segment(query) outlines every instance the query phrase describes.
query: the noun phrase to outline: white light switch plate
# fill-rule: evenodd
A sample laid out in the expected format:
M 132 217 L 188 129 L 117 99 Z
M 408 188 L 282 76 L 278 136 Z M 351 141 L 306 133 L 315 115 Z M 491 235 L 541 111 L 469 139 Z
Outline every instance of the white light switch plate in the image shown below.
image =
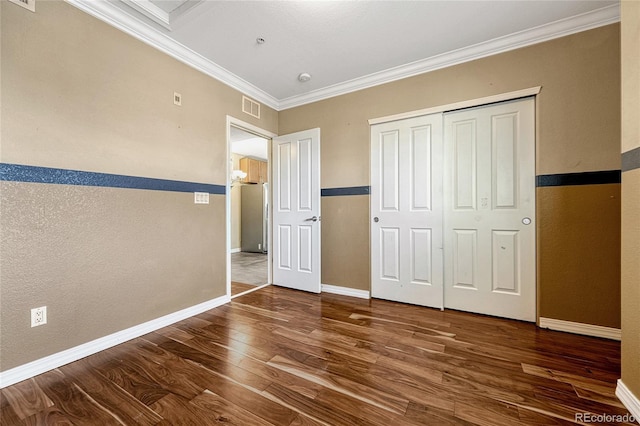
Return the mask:
M 198 192 L 194 192 L 194 203 L 197 204 L 209 204 L 209 193 Z

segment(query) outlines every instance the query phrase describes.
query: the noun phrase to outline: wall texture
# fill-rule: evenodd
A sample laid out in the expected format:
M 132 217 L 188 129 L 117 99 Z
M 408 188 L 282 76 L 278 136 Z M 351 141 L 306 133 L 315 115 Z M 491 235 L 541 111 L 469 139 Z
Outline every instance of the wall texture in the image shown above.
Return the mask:
M 640 401 L 640 195 L 640 2 L 623 1 L 621 10 L 622 68 L 622 145 L 621 149 L 623 158 L 622 191 L 622 381 L 634 394 L 637 401 Z
M 619 25 L 611 25 L 524 48 L 279 112 L 279 130 L 281 134 L 317 127 L 321 128 L 322 188 L 369 186 L 369 119 L 538 86 L 543 88 L 537 99 L 537 142 L 536 171 L 539 176 L 599 171 L 620 170 L 619 142 L 620 138 L 620 54 Z M 614 327 L 620 327 L 619 179 L 585 187 L 544 186 L 537 189 L 539 314 L 557 319 Z M 369 290 L 369 219 L 367 195 L 322 198 L 323 233 L 322 238 L 322 283 Z M 589 235 L 589 240 L 603 242 L 596 245 L 574 244 L 579 235 Z M 556 254 L 565 262 L 558 262 Z
M 0 367 L 2 371 L 226 294 L 225 243 L 225 196 L 212 194 L 210 205 L 194 205 L 191 192 L 172 191 L 161 185 L 159 189 L 96 187 L 91 178 L 75 180 L 72 184 L 19 182 L 20 178 L 7 173 L 7 164 L 49 167 L 39 171 L 53 182 L 68 169 L 115 175 L 116 181 L 133 177 L 163 179 L 207 188 L 217 184 L 224 194 L 226 165 L 226 114 L 277 133 L 277 112 L 263 106 L 261 121 L 240 112 L 242 94 L 60 1 L 38 2 L 36 14 L 2 0 L 1 5 L 1 89 L 0 204 L 0 333 L 2 337 Z M 48 325 L 30 329 L 30 308 L 48 306 Z M 182 107 L 173 106 L 173 91 L 182 93 Z

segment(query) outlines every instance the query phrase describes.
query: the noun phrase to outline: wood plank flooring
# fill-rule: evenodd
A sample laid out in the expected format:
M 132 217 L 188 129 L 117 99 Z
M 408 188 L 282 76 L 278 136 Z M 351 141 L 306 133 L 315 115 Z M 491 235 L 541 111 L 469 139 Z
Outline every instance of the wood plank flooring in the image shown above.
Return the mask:
M 250 290 L 255 289 L 258 287 L 256 285 L 243 283 L 234 281 L 231 281 L 231 297 L 237 296 L 238 295 L 244 292 Z
M 316 295 L 270 286 L 237 298 L 225 305 L 7 388 L 0 391 L 0 424 L 5 425 L 71 424 L 76 425 L 408 425 L 573 425 L 576 413 L 628 414 L 613 393 L 620 374 L 620 346 L 617 342 L 538 329 L 532 324 L 452 311 L 446 312 L 378 300 L 363 300 L 328 294 Z

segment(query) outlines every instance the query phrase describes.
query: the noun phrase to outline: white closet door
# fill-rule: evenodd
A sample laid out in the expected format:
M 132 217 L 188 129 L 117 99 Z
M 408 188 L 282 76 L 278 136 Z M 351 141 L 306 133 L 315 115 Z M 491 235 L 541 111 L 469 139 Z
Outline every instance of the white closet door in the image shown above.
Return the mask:
M 372 296 L 385 299 L 433 307 L 442 307 L 443 289 L 442 213 L 443 209 L 442 178 L 443 174 L 442 143 L 442 114 L 428 116 L 371 126 L 371 255 Z
M 528 99 L 445 114 L 444 122 L 445 130 L 445 233 L 444 240 L 445 254 L 445 307 L 503 317 L 532 321 L 536 320 L 535 263 L 535 121 L 534 99 Z

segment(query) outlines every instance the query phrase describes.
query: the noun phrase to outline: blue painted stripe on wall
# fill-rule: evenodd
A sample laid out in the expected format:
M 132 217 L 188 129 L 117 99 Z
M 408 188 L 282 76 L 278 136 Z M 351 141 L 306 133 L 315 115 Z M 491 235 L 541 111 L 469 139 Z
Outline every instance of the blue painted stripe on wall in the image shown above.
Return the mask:
M 226 191 L 224 185 L 219 185 L 179 181 L 141 177 L 62 169 L 4 163 L 0 163 L 0 181 L 9 181 L 88 186 L 167 191 L 182 192 L 203 192 L 223 195 Z
M 621 183 L 621 170 L 610 170 L 608 171 L 585 172 L 579 173 L 574 173 L 547 175 L 540 175 L 536 176 L 536 187 L 560 186 L 583 185 L 604 184 Z
M 337 196 L 360 195 L 366 195 L 370 194 L 370 186 L 360 186 L 356 187 L 351 187 L 331 188 L 321 189 L 321 196 L 325 197 L 326 196 Z

